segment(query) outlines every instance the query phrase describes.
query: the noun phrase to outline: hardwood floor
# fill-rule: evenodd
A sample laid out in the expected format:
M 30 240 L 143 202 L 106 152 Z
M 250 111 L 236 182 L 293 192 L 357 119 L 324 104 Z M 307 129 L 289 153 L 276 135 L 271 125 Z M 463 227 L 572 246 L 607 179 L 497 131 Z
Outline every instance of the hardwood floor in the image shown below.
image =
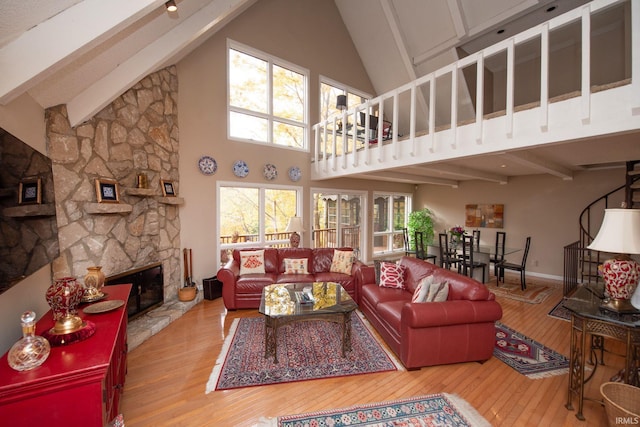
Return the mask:
M 566 410 L 568 374 L 531 381 L 494 357 L 484 364 L 468 363 L 424 368 L 420 370 L 362 375 L 334 379 L 318 380 L 205 393 L 205 385 L 234 318 L 258 316 L 257 310 L 242 310 L 227 312 L 220 297 L 213 301 L 203 301 L 179 319 L 128 354 L 128 372 L 121 407 L 127 427 L 146 426 L 252 426 L 261 416 L 272 417 L 442 392 L 457 394 L 469 402 L 494 426 L 602 426 L 607 424 L 604 408 L 599 402 L 585 400 L 584 414 L 586 421 L 576 420 L 575 411 Z M 503 310 L 503 323 L 565 355 L 569 355 L 570 323 L 546 315 L 562 297 L 561 284 L 532 278 L 531 282 L 554 285 L 554 293 L 541 304 L 529 304 L 499 297 Z M 585 395 L 600 399 L 599 386 L 617 372 L 624 362 L 620 356 L 605 353 L 605 366 L 599 366 L 594 377 L 588 384 Z

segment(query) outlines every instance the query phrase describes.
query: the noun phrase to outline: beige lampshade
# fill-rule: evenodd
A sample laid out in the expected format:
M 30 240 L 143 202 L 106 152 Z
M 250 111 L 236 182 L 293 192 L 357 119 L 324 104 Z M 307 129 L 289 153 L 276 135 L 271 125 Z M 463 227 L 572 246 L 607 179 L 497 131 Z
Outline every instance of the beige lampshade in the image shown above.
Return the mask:
M 605 213 L 601 227 L 597 235 L 593 241 L 587 248 L 604 252 L 626 254 L 640 254 L 640 209 L 605 209 Z
M 300 234 L 304 231 L 302 218 L 297 216 L 290 218 L 286 230 L 286 232 L 295 232 L 299 234 Z

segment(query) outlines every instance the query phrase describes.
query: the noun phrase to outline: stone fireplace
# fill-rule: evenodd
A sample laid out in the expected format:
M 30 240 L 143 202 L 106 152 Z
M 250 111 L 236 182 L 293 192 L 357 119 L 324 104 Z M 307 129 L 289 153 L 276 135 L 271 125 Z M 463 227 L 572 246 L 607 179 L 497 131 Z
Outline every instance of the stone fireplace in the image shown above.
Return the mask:
M 132 284 L 130 295 L 127 304 L 127 314 L 130 321 L 163 304 L 164 300 L 163 268 L 161 261 L 150 265 L 111 276 L 106 278 L 104 292 L 108 293 L 108 286 L 119 284 Z
M 177 290 L 181 286 L 180 271 L 180 228 L 179 205 L 167 202 L 162 196 L 160 180 L 173 180 L 175 190 L 179 195 L 179 136 L 177 114 L 178 84 L 175 65 L 145 77 L 89 120 L 73 128 L 69 124 L 65 105 L 53 107 L 46 110 L 46 126 L 48 151 L 52 161 L 60 250 L 60 256 L 52 264 L 54 277 L 75 276 L 82 283 L 88 267 L 100 266 L 107 277 L 153 264 L 160 263 L 163 277 L 163 295 L 166 300 L 177 299 Z M 119 194 L 119 203 L 97 203 L 95 179 L 110 179 L 116 181 Z M 148 187 L 143 191 L 137 188 L 137 174 L 147 175 Z

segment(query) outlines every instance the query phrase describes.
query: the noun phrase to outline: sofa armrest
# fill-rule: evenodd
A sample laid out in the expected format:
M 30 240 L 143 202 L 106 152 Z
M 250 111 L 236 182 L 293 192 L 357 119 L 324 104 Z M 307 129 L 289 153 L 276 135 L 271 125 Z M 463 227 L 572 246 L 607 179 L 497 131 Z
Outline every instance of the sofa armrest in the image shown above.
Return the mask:
M 354 269 L 352 271 L 352 275 L 354 276 L 356 297 L 356 302 L 359 306 L 361 297 L 361 290 L 363 285 L 368 284 L 375 283 L 375 270 L 373 266 L 369 266 L 365 264 L 358 260 L 354 265 Z M 356 269 L 356 263 L 358 264 Z
M 402 309 L 402 327 L 419 328 L 443 326 L 450 325 L 492 322 L 501 319 L 502 315 L 502 310 L 500 304 L 495 301 L 474 301 L 457 300 L 453 301 L 424 303 L 405 303 Z
M 235 309 L 235 294 L 236 282 L 239 277 L 240 268 L 239 264 L 235 259 L 230 259 L 225 266 L 218 270 L 217 275 L 217 279 L 223 283 L 222 292 L 223 299 L 226 307 L 230 309 Z

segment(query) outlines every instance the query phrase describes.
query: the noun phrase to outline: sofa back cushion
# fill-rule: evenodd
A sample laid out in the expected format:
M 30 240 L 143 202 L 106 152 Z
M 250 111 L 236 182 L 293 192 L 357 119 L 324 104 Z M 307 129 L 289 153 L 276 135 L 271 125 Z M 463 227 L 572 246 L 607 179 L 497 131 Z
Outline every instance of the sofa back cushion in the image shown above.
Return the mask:
M 439 268 L 434 264 L 415 258 L 405 256 L 401 259 L 400 264 L 406 267 L 405 272 L 405 281 L 404 286 L 407 291 L 413 293 L 420 282 L 423 278 L 434 273 L 435 270 Z M 441 280 L 433 280 L 437 282 Z
M 434 273 L 434 282 L 442 282 L 447 281 L 449 285 L 449 293 L 448 300 L 489 300 L 494 298 L 493 295 L 485 285 L 475 280 L 452 271 L 440 268 L 438 268 Z
M 312 254 L 312 250 L 308 248 L 277 248 L 278 264 L 278 274 L 284 274 L 286 271 L 285 259 L 307 259 L 307 266 L 311 265 Z
M 335 249 L 333 248 L 316 248 L 312 250 L 312 265 L 310 268 L 310 273 L 314 274 L 317 273 L 330 272 L 331 266 L 333 259 Z M 353 251 L 353 248 L 335 248 L 342 251 Z
M 248 248 L 243 250 L 235 249 L 233 252 L 233 257 L 234 261 L 240 265 L 240 251 L 249 251 L 264 250 L 264 264 L 266 273 L 277 273 L 278 258 L 277 249 L 271 248 Z

